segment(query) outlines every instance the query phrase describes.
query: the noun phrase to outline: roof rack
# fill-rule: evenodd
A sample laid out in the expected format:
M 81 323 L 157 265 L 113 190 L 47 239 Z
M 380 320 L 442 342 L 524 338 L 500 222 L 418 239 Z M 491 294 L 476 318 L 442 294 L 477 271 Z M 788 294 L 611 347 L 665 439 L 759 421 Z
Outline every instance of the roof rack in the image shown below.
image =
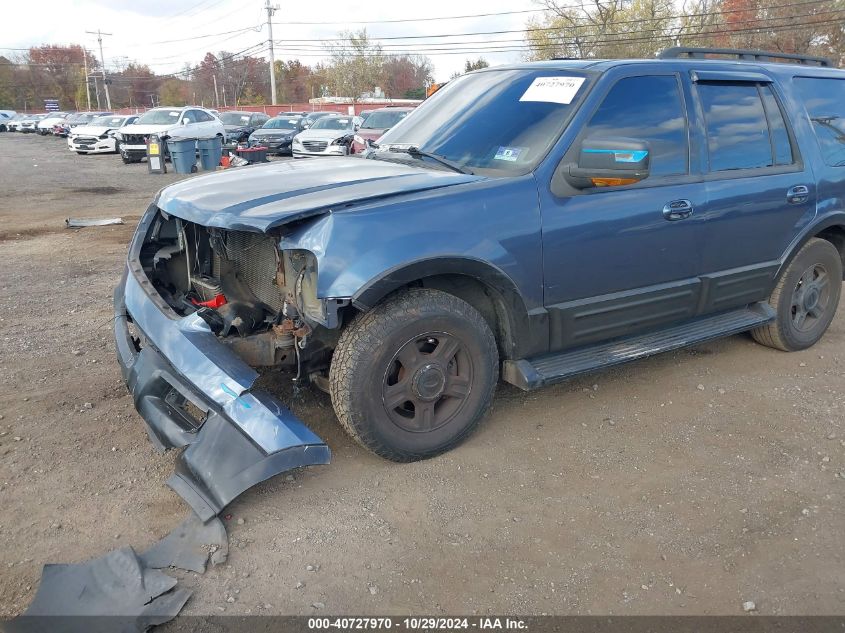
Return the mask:
M 793 63 L 825 67 L 833 67 L 833 63 L 828 58 L 797 54 L 758 50 L 722 48 L 672 47 L 661 51 L 657 57 L 662 59 L 691 58 L 701 59 L 708 55 L 718 55 L 735 56 L 742 61 L 749 61 L 766 62 L 778 60 L 788 60 Z

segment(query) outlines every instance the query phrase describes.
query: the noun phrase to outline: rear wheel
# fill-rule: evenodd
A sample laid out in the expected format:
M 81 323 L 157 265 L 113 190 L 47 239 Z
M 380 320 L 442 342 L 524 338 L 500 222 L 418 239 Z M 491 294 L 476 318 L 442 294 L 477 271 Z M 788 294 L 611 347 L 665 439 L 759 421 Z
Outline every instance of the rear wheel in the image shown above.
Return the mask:
M 486 321 L 472 306 L 452 295 L 432 289 L 412 289 L 393 296 L 369 312 L 358 316 L 342 333 L 330 367 L 330 393 L 337 416 L 350 435 L 366 448 L 387 459 L 404 462 L 428 458 L 451 449 L 471 433 L 489 408 L 498 376 L 498 357 L 495 339 Z
M 810 347 L 821 338 L 829 326 L 836 312 L 840 296 L 843 277 L 842 259 L 837 249 L 829 242 L 823 239 L 813 238 L 804 246 L 787 266 L 769 300 L 769 304 L 776 310 L 777 316 L 774 322 L 752 331 L 752 336 L 758 343 L 785 351 L 797 351 Z

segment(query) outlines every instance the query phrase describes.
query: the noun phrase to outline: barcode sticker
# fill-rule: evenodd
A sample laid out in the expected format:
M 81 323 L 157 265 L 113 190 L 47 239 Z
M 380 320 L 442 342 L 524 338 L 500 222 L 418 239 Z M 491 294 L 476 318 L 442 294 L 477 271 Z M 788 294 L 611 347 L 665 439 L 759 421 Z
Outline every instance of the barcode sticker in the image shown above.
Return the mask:
M 521 97 L 519 101 L 546 102 L 564 104 L 570 104 L 574 98 L 584 81 L 584 77 L 564 77 L 540 77 L 536 78 Z

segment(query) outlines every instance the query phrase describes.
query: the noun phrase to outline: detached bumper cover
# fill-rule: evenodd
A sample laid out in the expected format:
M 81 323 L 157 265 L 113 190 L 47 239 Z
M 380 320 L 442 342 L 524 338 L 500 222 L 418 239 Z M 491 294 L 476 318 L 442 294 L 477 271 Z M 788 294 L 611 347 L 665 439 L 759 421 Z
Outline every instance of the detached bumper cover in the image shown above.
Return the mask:
M 250 487 L 284 471 L 303 466 L 330 463 L 330 449 L 281 403 L 267 393 L 251 390 L 258 374 L 217 340 L 204 321 L 194 315 L 182 318 L 172 318 L 158 305 L 161 301 L 141 271 L 130 264 L 114 294 L 116 349 L 124 380 L 133 396 L 136 408 L 146 422 L 151 440 L 161 449 L 187 447 L 176 460 L 176 471 L 167 482 L 204 521 L 216 515 L 235 498 Z M 128 328 L 131 321 L 143 340 L 139 351 Z M 191 415 L 183 405 L 187 401 L 204 415 Z

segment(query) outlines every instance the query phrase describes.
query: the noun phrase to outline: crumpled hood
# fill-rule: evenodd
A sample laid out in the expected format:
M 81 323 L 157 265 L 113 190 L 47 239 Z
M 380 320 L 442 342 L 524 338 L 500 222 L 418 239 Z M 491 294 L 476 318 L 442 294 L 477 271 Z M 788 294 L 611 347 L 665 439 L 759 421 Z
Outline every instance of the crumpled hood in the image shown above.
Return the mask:
M 282 224 L 326 212 L 352 203 L 428 190 L 482 180 L 484 177 L 355 157 L 326 160 L 290 161 L 236 168 L 188 179 L 165 188 L 160 194 L 157 205 L 168 214 L 206 226 L 238 230 L 266 231 Z

